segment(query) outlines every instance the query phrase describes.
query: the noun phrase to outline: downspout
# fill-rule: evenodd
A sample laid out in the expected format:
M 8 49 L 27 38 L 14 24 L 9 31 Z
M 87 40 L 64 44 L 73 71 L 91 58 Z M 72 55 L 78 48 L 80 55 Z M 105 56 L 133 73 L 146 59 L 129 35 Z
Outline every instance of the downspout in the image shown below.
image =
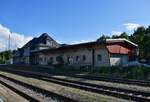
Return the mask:
M 95 65 L 95 49 L 92 49 L 92 66 L 94 69 Z
M 108 54 L 109 66 L 111 66 L 111 61 L 110 60 L 111 54 L 107 46 L 107 42 L 106 39 L 104 45 L 106 49 Z
M 111 66 L 111 63 L 110 58 L 111 54 L 108 49 L 107 45 L 106 43 L 105 47 L 107 51 L 108 54 L 109 66 Z

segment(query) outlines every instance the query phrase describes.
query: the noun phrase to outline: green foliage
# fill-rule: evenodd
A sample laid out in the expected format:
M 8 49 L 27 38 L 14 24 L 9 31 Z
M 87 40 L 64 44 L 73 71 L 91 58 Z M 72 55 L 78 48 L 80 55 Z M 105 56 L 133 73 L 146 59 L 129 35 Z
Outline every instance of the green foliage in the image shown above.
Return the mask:
M 125 32 L 124 32 L 120 34 L 119 38 L 122 38 L 129 39 L 128 34 Z
M 134 79 L 149 80 L 150 80 L 150 68 L 142 67 L 143 66 L 139 67 L 128 67 L 124 68 L 118 67 L 94 67 L 96 68 L 89 67 L 83 66 L 85 67 L 78 67 L 70 66 L 66 66 L 54 65 L 56 66 L 51 72 L 53 73 L 65 75 L 63 74 L 71 74 L 69 75 L 78 74 L 88 74 L 97 76 L 101 76 L 115 78 L 131 79 Z
M 103 35 L 101 37 L 96 40 L 98 41 L 108 39 L 111 37 Z
M 1 64 L 5 63 L 5 61 L 11 58 L 11 51 L 2 51 L 4 52 L 0 52 L 0 62 Z
M 137 27 L 137 31 L 136 29 L 132 35 L 131 39 L 130 40 L 135 43 L 138 44 L 139 48 L 139 52 L 141 52 L 139 54 L 140 58 L 144 58 L 144 54 L 145 50 L 144 52 L 145 48 L 144 46 L 145 42 L 144 39 L 145 41 L 144 37 L 146 33 L 146 29 L 143 27 L 139 27 L 138 29 Z
M 148 80 L 150 75 L 150 68 L 142 67 L 129 67 L 125 68 L 115 67 L 99 67 L 101 68 L 96 68 L 92 71 L 92 75 L 94 72 L 94 74 L 99 75 L 103 75 L 109 77 L 121 78 L 132 79 L 139 79 Z

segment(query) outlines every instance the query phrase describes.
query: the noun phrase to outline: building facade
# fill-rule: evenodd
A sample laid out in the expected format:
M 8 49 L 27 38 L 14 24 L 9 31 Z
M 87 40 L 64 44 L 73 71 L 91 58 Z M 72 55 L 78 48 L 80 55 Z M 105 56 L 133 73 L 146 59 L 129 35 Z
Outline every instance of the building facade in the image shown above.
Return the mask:
M 105 39 L 107 40 L 103 40 L 91 42 L 76 44 L 71 45 L 59 44 L 55 41 L 53 40 L 49 40 L 48 43 L 44 43 L 42 46 L 38 46 L 42 44 L 41 43 L 37 45 L 38 44 L 28 44 L 28 43 L 22 48 L 20 49 L 24 51 L 24 53 L 23 54 L 20 50 L 21 53 L 14 55 L 14 59 L 17 60 L 16 62 L 22 61 L 23 63 L 28 64 L 37 64 L 44 65 L 53 64 L 57 64 L 59 63 L 57 59 L 59 57 L 61 57 L 63 59 L 63 63 L 66 65 L 77 66 L 91 66 L 95 67 L 104 66 L 120 66 L 126 64 L 130 61 L 135 60 L 135 59 L 137 55 L 138 46 L 135 44 L 125 39 Z M 20 55 L 18 54 L 22 54 L 21 57 L 16 57 Z M 42 39 L 44 40 L 40 42 L 45 42 L 45 39 Z M 47 34 L 44 36 L 47 36 L 49 38 Z
M 17 50 L 13 52 L 13 63 L 16 64 L 32 64 L 34 61 L 32 53 L 37 51 L 45 49 L 56 48 L 60 46 L 59 44 L 46 33 L 43 34 L 37 38 L 34 38 L 31 40 L 21 48 L 20 48 Z

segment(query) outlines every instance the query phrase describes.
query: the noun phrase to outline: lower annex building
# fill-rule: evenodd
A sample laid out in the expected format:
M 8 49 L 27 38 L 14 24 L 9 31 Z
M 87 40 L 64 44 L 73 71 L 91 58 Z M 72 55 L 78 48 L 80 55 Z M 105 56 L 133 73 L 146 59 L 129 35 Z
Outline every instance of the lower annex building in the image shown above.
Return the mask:
M 16 64 L 32 64 L 30 65 L 36 64 L 45 65 L 49 64 L 50 61 L 52 65 L 53 64 L 58 64 L 57 57 L 60 56 L 61 56 L 63 60 L 65 65 L 80 66 L 91 66 L 95 67 L 102 66 L 120 66 L 126 64 L 131 61 L 135 60 L 138 50 L 138 46 L 135 44 L 125 39 L 112 39 L 100 40 L 91 42 L 75 44 L 70 45 L 66 44 L 59 44 L 46 33 L 43 34 L 37 38 L 35 38 L 30 41 L 21 48 L 20 48 L 13 53 L 13 63 Z

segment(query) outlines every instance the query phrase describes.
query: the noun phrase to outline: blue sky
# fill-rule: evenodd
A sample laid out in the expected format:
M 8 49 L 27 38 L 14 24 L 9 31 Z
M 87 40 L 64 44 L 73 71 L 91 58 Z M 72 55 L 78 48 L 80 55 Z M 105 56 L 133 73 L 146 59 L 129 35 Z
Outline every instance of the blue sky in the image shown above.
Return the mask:
M 14 39 L 17 42 L 22 41 L 21 45 L 16 44 L 17 47 L 22 45 L 26 41 L 44 32 L 46 32 L 55 39 L 60 42 L 65 43 L 70 43 L 86 41 L 95 40 L 102 34 L 110 35 L 119 33 L 123 31 L 127 31 L 127 32 L 131 33 L 136 27 L 141 25 L 146 26 L 150 25 L 150 0 L 0 0 L 0 29 L 0 33 L 10 32 L 10 31 L 17 35 Z M 3 43 L 3 36 L 6 40 L 5 34 L 0 34 L 1 40 L 0 38 L 0 43 Z M 22 37 L 19 41 L 19 36 Z

